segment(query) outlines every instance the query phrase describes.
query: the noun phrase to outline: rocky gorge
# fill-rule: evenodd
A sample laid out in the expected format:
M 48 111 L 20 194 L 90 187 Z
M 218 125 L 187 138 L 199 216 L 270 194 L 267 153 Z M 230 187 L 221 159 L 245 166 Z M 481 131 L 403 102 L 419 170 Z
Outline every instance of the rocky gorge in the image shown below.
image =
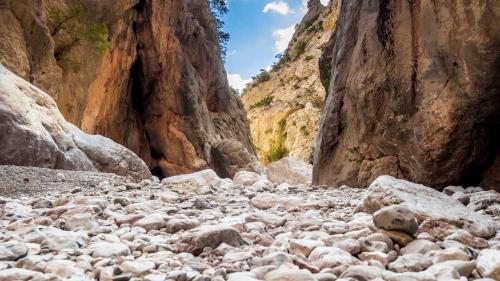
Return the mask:
M 498 162 L 499 95 L 500 30 L 495 20 L 500 18 L 500 6 L 497 1 L 332 1 L 325 7 L 317 0 L 308 0 L 308 9 L 279 65 L 265 79 L 249 88 L 241 99 L 228 85 L 218 40 L 220 23 L 211 10 L 212 0 L 53 0 L 0 0 L 0 237 L 0 281 L 140 281 L 257 281 L 500 280 L 500 172 Z

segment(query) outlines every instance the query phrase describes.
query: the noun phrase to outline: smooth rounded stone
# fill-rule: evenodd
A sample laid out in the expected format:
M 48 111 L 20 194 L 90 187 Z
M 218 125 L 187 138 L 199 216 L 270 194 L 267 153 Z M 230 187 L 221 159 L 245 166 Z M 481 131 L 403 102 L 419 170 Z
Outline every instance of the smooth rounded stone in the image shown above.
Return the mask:
M 45 209 L 52 208 L 54 207 L 52 202 L 51 201 L 44 198 L 38 198 L 30 202 L 31 207 L 34 209 Z
M 381 265 L 385 268 L 389 264 L 390 260 L 390 258 L 388 254 L 381 252 L 364 252 L 360 254 L 359 253 L 358 258 L 362 261 L 370 261 L 374 260 L 380 262 Z
M 252 213 L 245 217 L 245 221 L 248 222 L 262 222 L 266 224 L 267 225 L 271 225 L 275 227 L 278 227 L 283 225 L 286 221 L 286 219 L 282 216 L 278 216 L 268 212 L 262 211 L 257 211 L 253 213 Z
M 262 178 L 262 176 L 256 173 L 247 171 L 239 171 L 234 175 L 233 179 L 233 183 L 236 185 L 250 186 L 252 185 L 260 179 Z
M 63 279 L 68 278 L 73 278 L 73 280 L 90 280 L 87 278 L 83 269 L 76 267 L 75 262 L 68 260 L 53 260 L 46 263 L 44 270 L 45 273 L 51 273 Z
M 16 261 L 24 257 L 28 254 L 28 250 L 29 250 L 27 246 L 13 241 L 8 241 L 10 242 L 0 243 L 0 261 Z
M 362 229 L 366 228 L 369 228 L 374 226 L 373 220 L 373 216 L 365 213 L 356 213 L 353 217 L 347 224 L 350 233 L 351 232 Z
M 264 209 L 269 209 L 277 205 L 282 205 L 289 209 L 291 208 L 295 208 L 303 203 L 303 201 L 300 197 L 292 196 L 281 196 L 277 194 L 265 192 L 266 193 L 261 193 L 256 196 L 250 200 L 250 205 L 256 208 L 266 210 Z
M 171 203 L 175 203 L 181 197 L 176 192 L 170 191 L 162 191 L 161 193 L 157 194 L 162 202 Z
M 244 225 L 246 232 L 259 231 L 257 232 L 265 231 L 266 227 L 266 223 L 265 225 L 264 223 L 259 221 L 260 222 L 253 222 L 247 223 Z
M 91 213 L 81 213 L 79 214 L 75 214 L 70 216 L 66 218 L 66 221 L 65 226 L 67 230 L 71 230 L 73 231 L 80 230 L 91 231 L 99 227 L 99 224 L 95 218 Z
M 456 271 L 461 275 L 459 276 L 463 276 L 467 277 L 471 275 L 473 271 L 476 267 L 476 262 L 472 261 L 450 260 L 449 261 L 445 261 L 440 263 L 435 264 L 429 267 L 426 271 L 427 272 L 432 273 L 441 271 L 442 268 L 451 268 Z
M 347 239 L 333 243 L 333 247 L 336 247 L 350 253 L 350 254 L 355 255 L 361 252 L 361 245 L 359 241 L 354 239 L 348 238 Z
M 252 259 L 252 254 L 247 251 L 243 252 L 244 251 L 233 251 L 226 253 L 223 257 L 222 262 L 229 263 L 234 263 L 242 261 L 247 261 Z
M 146 230 L 146 231 L 155 230 L 159 230 L 165 227 L 166 223 L 166 222 L 170 217 L 166 215 L 158 213 L 154 213 L 148 215 L 141 219 L 140 219 L 133 224 L 133 226 L 140 227 Z
M 472 248 L 461 243 L 457 241 L 451 240 L 445 240 L 447 241 L 437 242 L 438 246 L 444 249 L 451 248 L 457 248 L 467 253 L 470 259 L 476 259 L 479 253 L 479 250 Z
M 112 258 L 122 256 L 127 256 L 131 254 L 131 252 L 128 246 L 122 243 L 99 242 L 91 246 L 92 252 L 92 257 L 97 258 Z
M 394 242 L 403 247 L 415 239 L 414 237 L 404 232 L 400 231 L 390 231 L 382 229 L 378 229 L 376 233 L 381 233 L 386 236 L 388 237 Z
M 25 269 L 15 268 L 10 268 L 8 269 L 0 270 L 0 281 L 50 281 L 54 280 L 53 278 L 49 278 L 49 277 L 39 272 L 29 270 Z
M 491 279 L 500 280 L 500 250 L 490 249 L 481 250 L 477 258 L 477 268 L 480 274 L 484 277 L 493 278 Z
M 87 234 L 83 232 L 66 231 L 56 228 L 50 227 L 46 229 L 25 240 L 27 242 L 39 243 L 43 247 L 45 247 L 52 251 L 59 251 L 63 249 L 73 249 L 85 245 L 88 238 Z
M 379 268 L 374 266 L 360 265 L 356 265 L 350 267 L 342 273 L 339 277 L 340 279 L 344 279 L 349 280 L 349 278 L 351 278 L 355 280 L 375 280 L 382 277 L 382 274 L 383 270 Z
M 292 239 L 290 241 L 288 249 L 291 254 L 302 254 L 306 257 L 308 257 L 311 252 L 316 248 L 326 246 L 323 242 L 315 240 L 307 239 Z
M 134 276 L 140 276 L 144 274 L 149 272 L 155 268 L 155 264 L 153 261 L 147 260 L 143 260 L 137 259 L 139 260 L 127 260 L 122 262 L 119 267 L 122 272 L 125 273 L 129 273 L 133 275 Z
M 16 267 L 36 271 L 43 272 L 47 262 L 50 258 L 46 256 L 34 255 L 30 255 L 18 260 L 16 263 Z
M 254 258 L 255 262 L 253 263 L 260 266 L 265 266 L 272 265 L 278 267 L 284 264 L 292 264 L 294 260 L 292 256 L 286 253 L 280 252 L 273 252 L 268 254 L 261 258 Z
M 442 249 L 435 243 L 427 240 L 420 239 L 417 239 L 409 243 L 406 247 L 402 248 L 400 252 L 402 255 L 407 254 L 414 253 L 425 254 L 430 251 L 433 250 L 438 250 Z
M 227 281 L 260 281 L 260 280 L 256 278 L 255 274 L 251 272 L 236 272 L 234 273 L 228 274 L 227 279 Z
M 285 157 L 281 159 L 268 165 L 266 171 L 267 178 L 274 183 L 287 183 L 291 185 L 296 185 L 303 184 L 307 185 L 311 183 L 312 179 L 312 165 L 307 164 L 297 159 L 290 157 Z
M 198 220 L 194 219 L 171 219 L 166 222 L 164 227 L 165 227 L 167 233 L 175 233 L 182 230 L 187 230 L 192 229 L 199 226 L 200 224 Z
M 488 241 L 482 238 L 476 237 L 472 235 L 468 232 L 464 230 L 460 229 L 457 229 L 457 230 L 445 238 L 444 240 L 454 240 L 459 242 L 470 247 L 478 249 L 483 249 L 488 247 Z
M 344 234 L 346 238 L 358 239 L 362 237 L 366 237 L 370 235 L 370 234 L 374 232 L 372 231 L 367 227 L 368 228 L 365 228 L 353 231 L 350 231 Z
M 218 177 L 216 173 L 210 169 L 204 170 L 189 174 L 185 174 L 171 177 L 164 178 L 161 182 L 162 185 L 174 184 L 191 182 L 195 182 L 201 187 L 208 187 L 212 186 L 217 187 L 221 186 L 224 182 L 224 180 Z
M 115 223 L 119 226 L 123 224 L 133 224 L 144 217 L 144 215 L 138 214 L 132 214 L 130 215 L 124 215 L 116 217 L 115 218 Z
M 387 243 L 381 241 L 377 241 L 361 240 L 361 252 L 382 252 L 387 253 L 391 250 L 387 244 Z
M 266 281 L 315 281 L 311 273 L 305 270 L 294 269 L 282 267 L 278 269 L 270 272 L 265 275 L 263 280 Z
M 223 224 L 221 225 L 202 225 L 196 228 L 190 230 L 181 236 L 180 241 L 177 245 L 179 251 L 191 253 L 196 255 L 200 254 L 205 247 L 209 247 L 213 249 L 217 248 L 222 242 L 232 246 L 239 246 L 243 244 L 243 240 L 239 232 L 234 228 Z
M 142 279 L 145 281 L 165 281 L 167 280 L 167 276 L 166 274 L 158 273 L 154 273 L 143 276 Z
M 251 270 L 251 273 L 253 273 L 257 279 L 264 279 L 264 277 L 267 273 L 278 269 L 278 267 L 273 265 L 268 265 L 266 266 L 260 266 L 256 267 Z
M 417 253 L 409 253 L 398 257 L 397 259 L 388 265 L 388 269 L 392 271 L 400 273 L 403 272 L 418 272 L 422 271 L 426 269 L 432 265 L 432 261 L 428 258 L 421 254 Z
M 332 273 L 326 272 L 321 272 L 313 275 L 316 281 L 334 281 L 338 279 L 336 275 Z
M 439 250 L 433 250 L 426 253 L 425 256 L 431 259 L 433 263 L 434 264 L 443 262 L 451 260 L 456 260 L 469 261 L 470 259 L 469 254 L 458 248 L 445 248 L 447 249 Z
M 377 241 L 385 243 L 389 249 L 390 250 L 394 249 L 394 244 L 391 238 L 384 234 L 379 232 L 377 232 L 369 235 L 365 238 L 363 239 L 366 241 L 373 241 L 371 242 Z
M 331 268 L 340 265 L 357 265 L 361 263 L 359 260 L 354 257 L 349 253 L 341 249 L 334 247 L 317 247 L 309 255 L 308 259 L 312 264 L 317 266 L 321 269 L 327 268 Z
M 373 221 L 376 227 L 381 228 L 387 230 L 397 230 L 405 232 L 411 235 L 415 234 L 418 228 L 418 224 L 417 220 L 415 216 L 407 207 L 400 205 L 393 205 L 382 208 L 373 214 Z
M 342 234 L 348 232 L 348 226 L 346 222 L 336 220 L 334 221 L 328 222 L 323 224 L 324 229 L 330 234 Z

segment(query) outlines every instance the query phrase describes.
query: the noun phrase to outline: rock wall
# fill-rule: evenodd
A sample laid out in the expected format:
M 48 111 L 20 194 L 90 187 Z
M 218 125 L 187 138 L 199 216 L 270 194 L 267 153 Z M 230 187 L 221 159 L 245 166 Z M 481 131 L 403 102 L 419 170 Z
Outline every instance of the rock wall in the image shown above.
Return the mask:
M 332 77 L 321 118 L 320 131 L 316 144 L 313 179 L 316 184 L 347 184 L 353 186 L 366 186 L 378 175 L 387 174 L 439 188 L 450 184 L 479 185 L 499 189 L 500 99 L 500 25 L 500 1 L 399 1 L 342 1 L 339 19 L 329 47 L 325 48 L 323 62 L 330 62 L 331 70 L 323 65 L 323 76 Z
M 219 50 L 215 23 L 206 0 L 181 1 L 177 0 L 108 0 L 104 1 L 80 0 L 22 0 L 16 1 L 0 0 L 0 22 L 5 28 L 0 29 L 0 61 L 17 74 L 49 93 L 56 101 L 62 113 L 68 120 L 89 133 L 102 134 L 131 149 L 143 159 L 156 175 L 166 176 L 198 170 L 215 165 L 211 148 L 223 139 L 241 143 L 251 157 L 246 162 L 255 161 L 255 154 L 243 106 L 238 96 L 232 93 L 228 85 Z M 105 50 L 90 38 L 85 42 L 72 33 L 71 19 L 58 30 L 58 18 L 54 11 L 62 11 L 64 15 L 79 5 L 85 9 L 84 21 L 92 27 L 104 27 L 107 37 Z
M 323 48 L 329 39 L 334 28 L 337 17 L 338 7 L 338 1 L 331 1 L 328 7 L 322 6 L 319 0 L 310 0 L 308 4 L 308 12 L 297 26 L 293 38 L 279 63 L 269 73 L 269 81 L 255 82 L 246 88 L 242 95 L 242 99 L 246 109 L 253 139 L 258 150 L 258 155 L 262 162 L 270 162 L 271 147 L 280 145 L 288 151 L 288 155 L 306 162 L 312 162 L 312 151 L 318 130 L 320 114 L 326 92 L 320 79 L 318 64 Z M 270 105 L 255 107 L 257 103 L 267 97 L 274 97 Z

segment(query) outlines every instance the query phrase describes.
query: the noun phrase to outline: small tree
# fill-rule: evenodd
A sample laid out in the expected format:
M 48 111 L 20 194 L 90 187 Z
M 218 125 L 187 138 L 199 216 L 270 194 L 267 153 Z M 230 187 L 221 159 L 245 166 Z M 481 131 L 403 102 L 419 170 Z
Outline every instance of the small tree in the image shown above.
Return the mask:
M 221 56 L 224 62 L 227 55 L 227 44 L 230 38 L 229 33 L 223 31 L 225 24 L 223 20 L 224 15 L 228 13 L 229 10 L 227 5 L 226 0 L 209 0 L 210 7 L 213 15 L 215 19 L 218 33 L 218 39 Z

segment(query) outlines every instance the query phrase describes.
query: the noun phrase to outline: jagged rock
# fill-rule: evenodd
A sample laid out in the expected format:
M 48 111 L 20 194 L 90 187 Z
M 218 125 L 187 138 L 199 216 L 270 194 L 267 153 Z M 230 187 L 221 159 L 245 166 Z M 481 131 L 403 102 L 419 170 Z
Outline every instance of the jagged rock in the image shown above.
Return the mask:
M 268 178 L 271 182 L 278 183 L 287 183 L 291 185 L 306 184 L 310 184 L 312 177 L 312 166 L 291 157 L 286 157 L 279 160 L 268 165 L 266 170 L 266 174 Z
M 418 223 L 413 213 L 407 208 L 403 206 L 397 205 L 390 206 L 384 207 L 377 211 L 373 215 L 373 222 L 378 228 L 382 228 L 386 230 L 400 230 L 412 235 L 416 232 L 418 227 Z
M 145 163 L 131 151 L 105 137 L 86 134 L 68 122 L 63 118 L 51 97 L 32 85 L 13 74 L 0 64 L 0 144 L 0 165 L 34 166 L 57 169 L 76 170 L 99 171 L 131 176 L 136 179 L 149 178 L 151 175 Z
M 416 217 L 419 222 L 429 218 L 435 220 L 442 220 L 455 225 L 462 227 L 474 235 L 481 237 L 489 238 L 494 235 L 498 226 L 497 223 L 484 216 L 474 212 L 448 196 L 431 188 L 421 185 L 402 180 L 398 180 L 389 176 L 381 176 L 374 181 L 366 191 L 362 202 L 358 209 L 367 213 L 373 213 L 386 206 L 400 204 L 408 208 Z M 446 209 L 446 212 L 441 211 Z
M 77 2 L 84 7 L 90 23 L 101 24 L 106 27 L 109 49 L 105 54 L 93 44 L 83 43 L 68 47 L 68 40 L 76 40 L 72 19 L 56 32 L 54 25 L 53 10 L 58 9 L 63 15 L 76 5 L 72 0 L 43 3 L 11 1 L 2 3 L 0 22 L 4 28 L 0 32 L 0 62 L 5 63 L 19 75 L 49 93 L 56 101 L 65 118 L 88 133 L 105 135 L 137 153 L 157 175 L 166 176 L 192 172 L 213 167 L 212 145 L 223 138 L 241 142 L 250 154 L 255 154 L 250 135 L 249 125 L 239 96 L 233 93 L 228 84 L 219 49 L 216 23 L 206 0 L 162 2 L 130 0 L 116 1 L 101 1 L 85 0 Z
M 500 81 L 497 55 L 500 51 L 498 26 L 500 11 L 495 1 L 471 7 L 466 0 L 450 2 L 422 1 L 379 1 L 341 1 L 340 14 L 335 31 L 332 35 L 333 47 L 325 49 L 328 65 L 321 68 L 331 80 L 323 109 L 314 155 L 314 184 L 362 186 L 370 185 L 370 180 L 380 175 L 389 175 L 403 178 L 438 188 L 454 184 L 466 185 L 483 183 L 483 187 L 498 188 L 500 160 L 498 149 L 499 137 L 498 130 L 500 123 L 498 91 Z

